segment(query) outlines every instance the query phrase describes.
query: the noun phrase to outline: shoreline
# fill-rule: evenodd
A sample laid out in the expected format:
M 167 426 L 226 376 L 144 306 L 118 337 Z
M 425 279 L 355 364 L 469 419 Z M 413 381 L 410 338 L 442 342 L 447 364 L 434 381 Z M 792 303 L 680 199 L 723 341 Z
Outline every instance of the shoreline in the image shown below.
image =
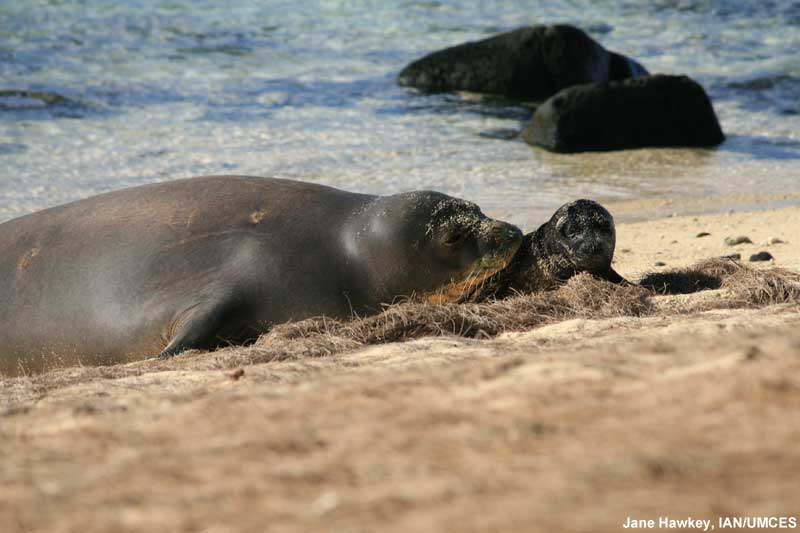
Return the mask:
M 790 193 L 770 194 L 747 193 L 713 196 L 690 197 L 686 196 L 649 196 L 627 199 L 599 199 L 598 201 L 610 211 L 617 222 L 628 223 L 650 221 L 663 218 L 671 218 L 677 216 L 691 216 L 726 214 L 730 212 L 753 213 L 800 205 L 800 192 L 788 192 Z

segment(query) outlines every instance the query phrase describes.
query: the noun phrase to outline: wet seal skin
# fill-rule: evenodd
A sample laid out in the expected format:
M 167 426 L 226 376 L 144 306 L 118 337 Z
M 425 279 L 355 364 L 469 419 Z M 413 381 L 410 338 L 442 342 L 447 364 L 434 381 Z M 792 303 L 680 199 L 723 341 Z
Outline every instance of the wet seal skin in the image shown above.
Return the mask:
M 611 266 L 614 254 L 616 237 L 613 217 L 605 208 L 593 200 L 580 199 L 561 206 L 548 221 L 533 232 L 525 235 L 521 246 L 509 265 L 486 283 L 480 298 L 495 297 L 500 298 L 519 293 L 530 293 L 555 288 L 579 272 L 586 272 L 615 283 L 627 283 Z
M 280 179 L 240 176 L 210 176 L 142 186 L 108 193 L 35 213 L 0 224 L 0 370 L 7 375 L 67 364 L 112 364 L 155 356 L 168 357 L 189 349 L 212 349 L 221 345 L 248 343 L 274 324 L 317 316 L 340 318 L 373 313 L 400 297 L 420 296 L 430 301 L 459 301 L 467 298 L 485 280 L 507 266 L 521 243 L 522 233 L 512 225 L 487 218 L 475 204 L 432 191 L 418 191 L 388 196 L 356 194 L 320 185 Z

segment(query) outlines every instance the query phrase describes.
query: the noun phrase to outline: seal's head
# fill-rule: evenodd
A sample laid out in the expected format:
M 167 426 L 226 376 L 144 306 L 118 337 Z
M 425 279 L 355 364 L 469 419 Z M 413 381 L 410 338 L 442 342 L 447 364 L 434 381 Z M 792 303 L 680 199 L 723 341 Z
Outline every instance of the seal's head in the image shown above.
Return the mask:
M 582 199 L 561 206 L 548 221 L 533 232 L 525 235 L 519 250 L 512 260 L 509 266 L 488 282 L 477 298 L 501 297 L 516 293 L 528 293 L 554 288 L 579 272 L 586 272 L 618 284 L 625 280 L 611 268 L 615 244 L 615 228 L 613 218 L 607 210 L 594 201 Z
M 433 191 L 417 191 L 408 193 L 376 198 L 355 219 L 345 232 L 346 246 L 363 267 L 359 270 L 369 277 L 370 284 L 385 302 L 399 296 L 423 295 L 430 302 L 453 302 L 466 300 L 488 278 L 507 266 L 522 241 L 522 232 L 513 225 L 486 217 L 475 204 Z
M 613 217 L 605 208 L 593 200 L 581 199 L 562 205 L 543 227 L 545 231 L 543 244 L 546 248 L 549 255 L 557 256 L 563 259 L 565 266 L 569 265 L 577 272 L 603 273 L 610 267 L 614 252 L 616 235 Z

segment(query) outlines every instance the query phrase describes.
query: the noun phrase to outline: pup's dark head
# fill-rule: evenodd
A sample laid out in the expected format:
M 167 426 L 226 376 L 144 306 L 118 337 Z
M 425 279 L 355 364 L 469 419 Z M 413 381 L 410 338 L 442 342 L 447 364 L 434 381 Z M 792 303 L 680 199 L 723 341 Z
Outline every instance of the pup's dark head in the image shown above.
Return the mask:
M 578 273 L 586 272 L 615 283 L 621 283 L 625 280 L 611 268 L 615 244 L 615 230 L 613 218 L 607 210 L 594 201 L 582 199 L 561 206 L 548 221 L 535 231 L 524 236 L 522 243 L 510 264 L 487 284 L 483 296 L 503 297 L 518 292 L 527 293 L 554 288 Z
M 613 218 L 607 210 L 595 201 L 580 199 L 561 206 L 541 229 L 544 233 L 542 241 L 548 255 L 557 256 L 576 271 L 586 271 L 592 273 L 602 273 L 609 270 L 614 253 L 616 236 Z

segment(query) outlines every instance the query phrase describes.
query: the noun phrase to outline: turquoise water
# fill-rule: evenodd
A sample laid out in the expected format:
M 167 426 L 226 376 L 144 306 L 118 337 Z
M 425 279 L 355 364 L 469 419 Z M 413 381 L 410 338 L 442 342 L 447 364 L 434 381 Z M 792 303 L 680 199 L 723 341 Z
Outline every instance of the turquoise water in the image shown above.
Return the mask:
M 558 2 L 406 1 L 212 1 L 0 0 L 0 91 L 38 91 L 51 97 L 10 92 L 0 97 L 0 220 L 111 189 L 147 182 L 214 173 L 273 175 L 321 182 L 356 191 L 386 193 L 429 187 L 473 200 L 491 214 L 530 228 L 563 202 L 581 196 L 603 200 L 658 195 L 721 195 L 740 191 L 782 192 L 800 189 L 800 2 L 738 1 L 562 1 Z M 393 78 L 406 63 L 430 51 L 526 24 L 568 22 L 581 26 L 606 47 L 633 56 L 652 72 L 687 73 L 707 87 L 729 140 L 717 150 L 648 150 L 569 156 L 546 154 L 513 137 L 528 116 L 524 108 L 484 102 L 468 95 L 422 96 L 396 86 Z

